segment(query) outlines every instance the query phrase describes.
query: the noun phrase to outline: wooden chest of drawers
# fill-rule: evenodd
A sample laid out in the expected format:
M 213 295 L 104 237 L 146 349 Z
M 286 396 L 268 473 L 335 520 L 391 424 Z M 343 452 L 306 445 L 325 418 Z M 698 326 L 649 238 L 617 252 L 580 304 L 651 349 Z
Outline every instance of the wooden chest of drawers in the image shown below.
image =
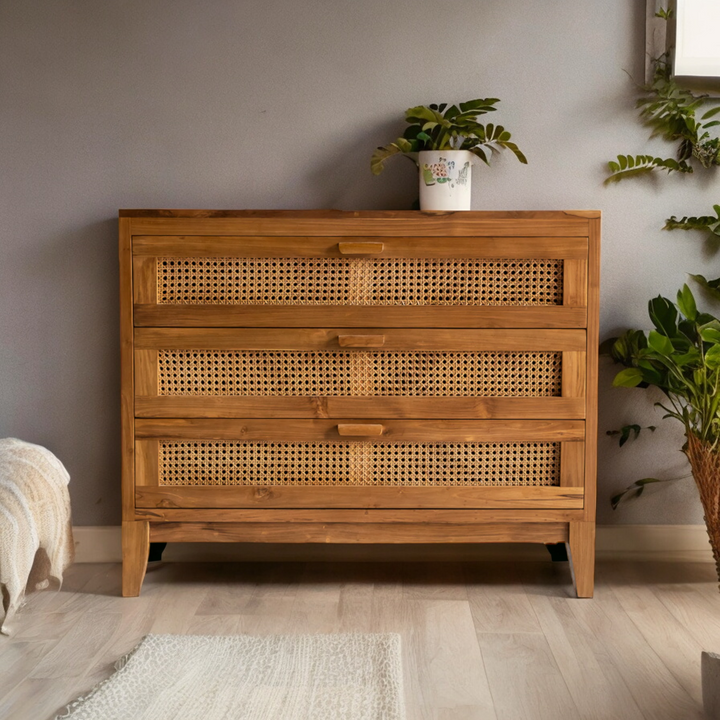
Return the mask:
M 123 595 L 139 595 L 150 541 L 217 541 L 359 543 L 567 542 L 578 596 L 592 596 L 594 567 L 598 292 L 600 214 L 596 212 L 476 212 L 454 213 L 299 211 L 120 211 L 123 494 Z

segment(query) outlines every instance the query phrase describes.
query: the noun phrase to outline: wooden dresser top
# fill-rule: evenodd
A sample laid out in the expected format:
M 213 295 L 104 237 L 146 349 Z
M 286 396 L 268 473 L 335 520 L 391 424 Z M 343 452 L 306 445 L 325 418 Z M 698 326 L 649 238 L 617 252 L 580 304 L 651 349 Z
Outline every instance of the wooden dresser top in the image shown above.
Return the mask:
M 306 219 L 316 218 L 321 219 L 366 218 L 386 219 L 390 218 L 405 219 L 416 219 L 421 216 L 432 217 L 446 217 L 455 216 L 469 220 L 506 219 L 559 219 L 576 217 L 585 218 L 599 218 L 601 214 L 600 210 L 542 211 L 484 211 L 438 212 L 402 211 L 389 210 L 385 211 L 344 211 L 331 209 L 321 210 L 225 210 L 199 209 L 119 209 L 119 217 L 140 218 L 287 218 L 296 217 Z

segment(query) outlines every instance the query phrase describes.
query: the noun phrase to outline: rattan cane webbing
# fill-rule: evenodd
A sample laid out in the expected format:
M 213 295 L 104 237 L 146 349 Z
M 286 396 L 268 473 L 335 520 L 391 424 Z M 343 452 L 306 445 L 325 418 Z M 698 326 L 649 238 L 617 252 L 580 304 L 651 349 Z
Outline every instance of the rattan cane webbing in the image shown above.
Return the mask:
M 254 352 L 211 350 L 161 350 L 158 354 L 158 378 L 159 396 L 345 396 L 510 397 L 546 397 L 561 395 L 561 353 L 545 352 L 470 352 L 310 351 L 270 351 Z
M 559 486 L 560 462 L 560 443 L 447 443 L 317 442 L 168 442 L 159 443 L 159 485 L 166 486 L 406 486 L 431 487 L 466 486 Z
M 313 305 L 424 306 L 437 305 L 500 306 L 561 305 L 563 292 L 563 261 L 559 259 L 438 259 L 392 258 L 380 259 L 358 258 L 252 258 L 212 257 L 174 258 L 158 258 L 157 296 L 159 304 L 226 305 Z

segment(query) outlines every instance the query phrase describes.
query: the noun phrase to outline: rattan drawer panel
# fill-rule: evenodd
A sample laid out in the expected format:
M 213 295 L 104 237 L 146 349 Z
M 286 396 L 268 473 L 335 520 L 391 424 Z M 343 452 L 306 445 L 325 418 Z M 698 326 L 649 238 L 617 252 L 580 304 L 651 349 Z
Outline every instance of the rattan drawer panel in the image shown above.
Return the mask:
M 142 485 L 168 486 L 287 487 L 428 487 L 546 487 L 581 485 L 577 467 L 577 449 L 583 445 L 585 424 L 574 422 L 528 421 L 443 421 L 378 419 L 340 421 L 324 420 L 137 420 L 138 476 Z
M 584 377 L 574 377 L 584 364 L 584 353 L 565 350 L 584 347 L 584 332 L 550 331 L 535 333 L 516 331 L 405 331 L 374 329 L 344 335 L 342 330 L 313 331 L 309 330 L 138 331 L 136 358 L 136 414 L 143 417 L 216 416 L 255 417 L 330 417 L 375 416 L 388 412 L 390 417 L 583 417 Z M 577 397 L 577 404 L 566 401 Z
M 560 482 L 560 443 L 456 443 L 442 442 L 406 443 L 374 441 L 345 441 L 331 442 L 264 442 L 160 441 L 158 452 L 158 485 L 221 486 L 321 486 L 344 487 L 395 487 L 558 486 Z
M 163 305 L 193 305 L 428 306 L 512 306 L 561 305 L 563 301 L 563 259 L 489 259 L 457 258 L 435 259 L 403 258 L 372 259 L 368 258 L 247 258 L 159 257 L 157 261 L 157 303 Z
M 281 396 L 285 397 L 322 396 L 355 397 L 361 396 L 440 397 L 552 397 L 561 395 L 561 374 L 562 352 L 476 352 L 454 353 L 447 352 L 347 351 L 323 352 L 301 351 L 249 351 L 168 349 L 157 352 L 158 396 Z
M 177 440 L 167 438 L 136 441 L 138 507 L 188 507 L 365 507 L 378 508 L 447 507 L 582 508 L 584 495 L 580 478 L 571 476 L 575 458 L 582 457 L 584 442 L 459 443 L 445 442 L 402 443 L 357 440 L 337 442 L 309 441 Z
M 383 238 L 377 242 L 337 243 L 314 250 L 307 238 L 265 239 L 217 239 L 206 244 L 215 251 L 202 254 L 203 243 L 194 238 L 176 238 L 175 253 L 166 253 L 169 243 L 161 244 L 154 255 L 152 242 L 141 247 L 142 253 L 134 257 L 135 321 L 137 326 L 347 326 L 368 325 L 382 308 L 381 320 L 389 326 L 434 327 L 583 327 L 586 321 L 587 239 L 574 238 L 562 241 L 546 238 L 520 238 L 518 245 L 489 238 L 440 238 L 431 243 L 405 238 Z M 351 253 L 362 247 L 381 248 L 367 257 L 344 256 L 336 249 L 348 245 Z M 226 245 L 226 255 L 217 255 Z

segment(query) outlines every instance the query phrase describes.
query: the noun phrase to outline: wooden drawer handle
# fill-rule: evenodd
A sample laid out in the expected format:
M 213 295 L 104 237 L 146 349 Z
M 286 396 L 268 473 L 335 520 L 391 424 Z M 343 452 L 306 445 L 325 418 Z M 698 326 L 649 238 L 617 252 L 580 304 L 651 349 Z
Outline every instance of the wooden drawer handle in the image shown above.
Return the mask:
M 338 335 L 338 342 L 339 346 L 344 347 L 373 348 L 382 347 L 385 342 L 385 335 Z
M 380 242 L 340 242 L 338 245 L 339 252 L 344 255 L 366 255 L 383 253 L 384 247 L 384 243 Z
M 353 424 L 347 423 L 337 425 L 339 435 L 344 436 L 379 436 L 383 434 L 384 428 L 382 424 Z

